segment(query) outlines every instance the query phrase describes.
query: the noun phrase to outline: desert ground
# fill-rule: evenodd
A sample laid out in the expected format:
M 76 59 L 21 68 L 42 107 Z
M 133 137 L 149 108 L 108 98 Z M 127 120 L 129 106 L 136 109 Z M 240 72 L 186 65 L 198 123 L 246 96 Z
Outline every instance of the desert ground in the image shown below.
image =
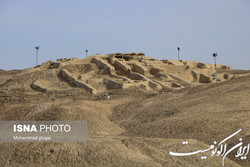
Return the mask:
M 170 155 L 169 151 L 184 153 L 207 149 L 215 141 L 221 141 L 241 128 L 242 131 L 227 142 L 229 149 L 239 142 L 240 137 L 246 146 L 250 141 L 250 71 L 244 70 L 232 70 L 229 65 L 216 64 L 218 74 L 216 83 L 215 64 L 184 60 L 158 60 L 151 57 L 147 57 L 142 53 L 116 53 L 106 55 L 94 55 L 84 59 L 74 58 L 65 58 L 54 61 L 50 60 L 38 66 L 22 70 L 14 70 L 10 71 L 0 70 L 0 120 L 86 120 L 88 125 L 88 140 L 83 143 L 19 142 L 0 142 L 0 166 L 87 166 L 152 167 L 165 166 L 169 167 L 222 166 L 222 156 L 210 156 L 211 152 L 206 152 L 189 156 L 176 156 Z M 244 160 L 234 156 L 238 150 L 234 150 L 225 158 L 225 166 L 229 167 L 242 166 L 250 166 L 249 156 Z M 54 76 L 54 83 L 55 99 L 52 101 L 52 69 Z M 182 141 L 188 141 L 188 144 L 184 145 Z M 201 156 L 207 156 L 207 159 L 201 159 Z M 50 62 L 54 62 L 53 67 Z

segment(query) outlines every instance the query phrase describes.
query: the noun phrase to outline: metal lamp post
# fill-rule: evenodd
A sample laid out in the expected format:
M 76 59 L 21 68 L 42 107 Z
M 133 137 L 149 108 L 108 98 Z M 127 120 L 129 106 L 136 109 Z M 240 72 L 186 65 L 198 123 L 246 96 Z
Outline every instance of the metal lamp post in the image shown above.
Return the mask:
M 52 92 L 53 90 L 52 100 L 54 100 L 54 82 L 53 69 L 55 63 L 53 62 L 51 62 L 52 72 Z
M 38 54 L 39 46 L 37 46 L 36 48 L 35 46 L 36 52 L 36 67 L 38 64 Z
M 213 53 L 213 55 L 215 63 L 214 66 L 215 64 L 216 76 L 216 82 L 218 82 L 217 74 L 217 70 L 216 61 L 217 53 Z
M 88 50 L 85 50 L 86 54 L 86 59 L 88 56 Z
M 180 60 L 180 49 L 181 48 L 177 47 L 178 53 L 178 60 Z

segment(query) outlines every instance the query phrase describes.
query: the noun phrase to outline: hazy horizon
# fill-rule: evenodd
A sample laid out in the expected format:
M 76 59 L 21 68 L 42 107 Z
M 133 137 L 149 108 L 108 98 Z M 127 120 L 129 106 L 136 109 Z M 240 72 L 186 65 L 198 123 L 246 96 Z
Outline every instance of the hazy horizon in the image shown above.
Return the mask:
M 119 52 L 143 52 L 148 56 L 159 59 L 177 59 L 177 46 L 181 49 L 181 59 L 186 60 L 202 61 L 208 63 L 213 63 L 212 53 L 217 52 L 218 54 L 217 62 L 220 64 L 230 65 L 232 69 L 241 69 L 250 70 L 249 61 L 250 63 L 250 35 L 249 31 L 250 27 L 250 1 L 244 0 L 208 0 L 200 1 L 194 0 L 186 1 L 182 0 L 178 1 L 160 0 L 155 1 L 151 0 L 124 1 L 118 0 L 112 0 L 100 1 L 96 0 L 90 1 L 82 0 L 68 1 L 64 0 L 46 1 L 36 0 L 38 1 L 26 0 L 21 1 L 15 0 L 11 1 L 5 0 L 1 0 L 0 3 L 0 69 L 8 70 L 15 69 L 22 69 L 35 66 L 35 46 L 40 46 L 39 53 L 39 64 L 49 60 L 55 60 L 61 58 L 72 57 L 85 58 L 85 51 L 87 48 L 89 56 L 97 53 L 104 54 Z

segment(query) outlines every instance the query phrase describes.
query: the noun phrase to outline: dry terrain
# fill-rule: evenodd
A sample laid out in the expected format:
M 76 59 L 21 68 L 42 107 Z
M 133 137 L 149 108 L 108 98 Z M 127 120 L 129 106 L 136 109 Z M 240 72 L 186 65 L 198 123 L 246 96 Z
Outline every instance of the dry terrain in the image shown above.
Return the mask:
M 55 97 L 52 101 L 52 71 L 51 60 L 36 67 L 23 70 L 9 71 L 0 70 L 0 120 L 86 120 L 88 124 L 88 140 L 84 143 L 68 143 L 36 142 L 32 143 L 18 142 L 0 143 L 0 166 L 106 166 L 143 167 L 164 166 L 187 166 L 191 167 L 198 166 L 222 166 L 222 156 L 210 156 L 211 152 L 187 156 L 171 156 L 168 151 L 179 152 L 189 152 L 207 149 L 215 141 L 220 141 L 242 128 L 242 130 L 238 135 L 227 142 L 229 149 L 238 143 L 241 136 L 246 146 L 250 141 L 250 71 L 242 70 L 231 70 L 229 66 L 217 64 L 218 72 L 218 82 L 216 82 L 215 65 L 195 61 L 159 60 L 137 54 L 112 54 L 108 55 L 96 55 L 83 59 L 74 58 L 57 60 L 53 66 Z M 250 166 L 249 155 L 245 161 L 235 157 L 237 150 L 233 150 L 225 159 L 225 166 Z M 188 141 L 188 145 L 183 145 L 182 141 Z M 207 159 L 201 159 L 201 156 L 207 156 Z

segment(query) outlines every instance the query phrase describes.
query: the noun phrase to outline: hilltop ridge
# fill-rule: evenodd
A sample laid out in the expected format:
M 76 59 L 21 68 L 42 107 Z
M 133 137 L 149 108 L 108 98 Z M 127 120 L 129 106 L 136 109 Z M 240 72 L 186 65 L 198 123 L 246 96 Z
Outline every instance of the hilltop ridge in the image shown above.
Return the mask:
M 0 85 L 9 89 L 21 89 L 26 92 L 40 91 L 41 92 L 51 92 L 52 90 L 51 74 L 52 70 L 51 62 L 55 62 L 54 69 L 54 90 L 63 94 L 69 93 L 69 90 L 75 87 L 81 88 L 92 94 L 102 93 L 108 90 L 117 89 L 125 89 L 131 87 L 137 87 L 144 90 L 153 91 L 167 91 L 179 89 L 186 87 L 191 87 L 206 83 L 216 83 L 214 64 L 210 64 L 201 62 L 181 60 L 160 60 L 147 57 L 142 53 L 132 53 L 128 54 L 116 53 L 115 54 L 101 55 L 94 55 L 84 59 L 72 58 L 65 58 L 54 61 L 50 60 L 36 67 L 17 72 L 14 78 L 8 78 L 9 75 L 2 75 L 0 79 Z M 219 82 L 229 80 L 244 74 L 233 74 L 230 69 L 230 66 L 219 64 L 217 64 Z

